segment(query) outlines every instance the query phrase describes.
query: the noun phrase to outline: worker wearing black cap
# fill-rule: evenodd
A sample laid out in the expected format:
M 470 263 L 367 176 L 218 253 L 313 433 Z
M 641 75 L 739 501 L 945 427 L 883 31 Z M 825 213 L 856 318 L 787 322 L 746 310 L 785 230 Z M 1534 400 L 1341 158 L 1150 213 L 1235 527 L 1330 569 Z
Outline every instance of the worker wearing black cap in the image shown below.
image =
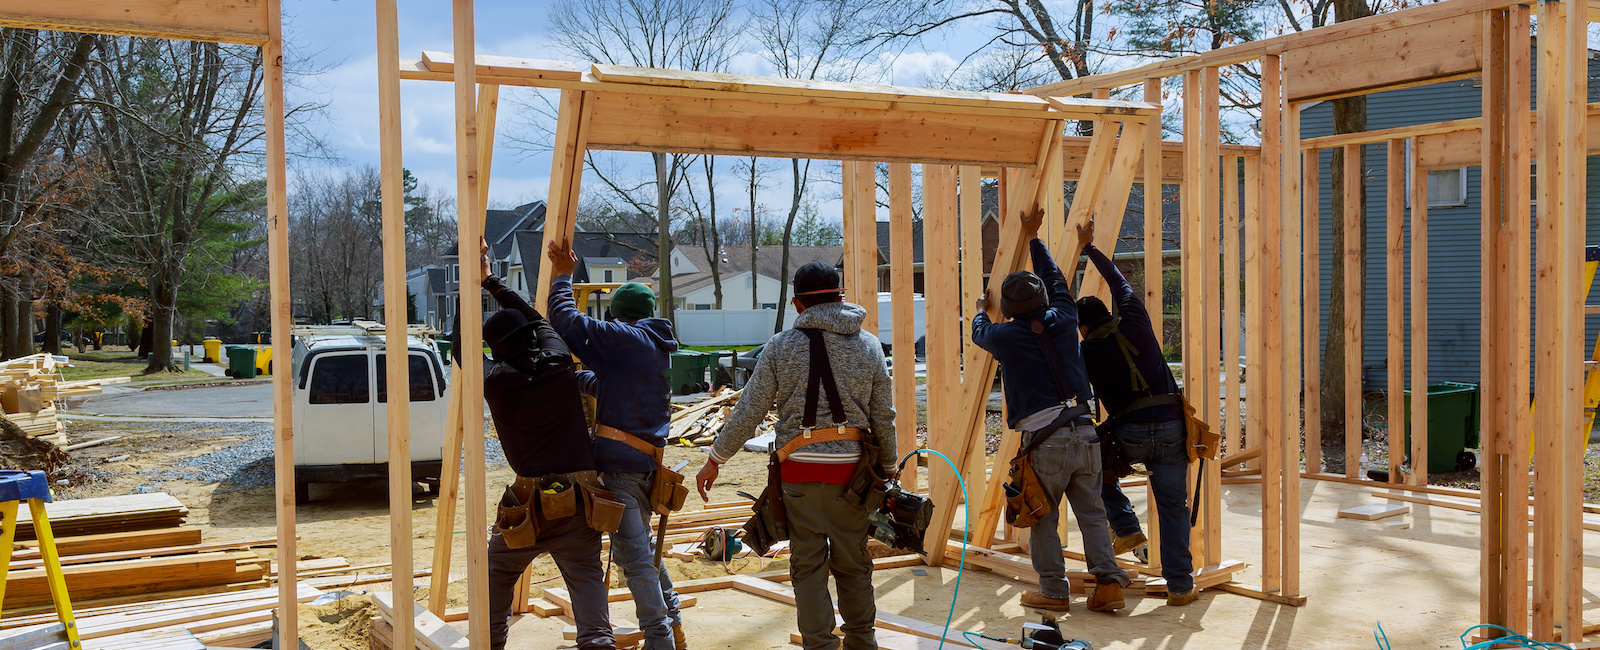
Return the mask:
M 1125 607 L 1121 589 L 1130 579 L 1116 564 L 1100 490 L 1102 463 L 1098 437 L 1092 422 L 1093 397 L 1079 348 L 1078 312 L 1068 284 L 1037 233 L 1043 219 L 1042 208 L 1020 216 L 1035 272 L 1017 271 L 1006 277 L 1000 289 L 1001 312 L 1010 320 L 992 324 L 986 313 L 987 295 L 980 298 L 972 326 L 972 342 L 994 355 L 1000 363 L 1010 428 L 1022 432 L 1022 457 L 1028 457 L 1047 506 L 1037 517 L 1030 534 L 1031 560 L 1040 577 L 1040 590 L 1023 594 L 1023 605 L 1053 611 L 1068 611 L 1070 591 L 1058 530 L 1059 504 L 1064 496 L 1070 503 L 1082 532 L 1089 571 L 1096 576 L 1097 586 L 1088 603 L 1092 611 L 1111 611 Z M 1074 253 L 1088 242 L 1079 241 Z
M 579 649 L 608 650 L 614 647 L 604 572 L 600 557 L 605 516 L 591 517 L 589 504 L 608 497 L 599 487 L 577 376 L 569 349 L 545 318 L 491 272 L 487 244 L 482 244 L 482 285 L 503 308 L 489 317 L 483 325 L 483 340 L 489 344 L 492 356 L 484 359 L 484 390 L 500 444 L 517 478 L 502 497 L 488 548 L 490 591 L 490 649 L 499 650 L 506 643 L 516 584 L 530 563 L 546 552 L 553 557 L 571 596 Z M 452 352 L 460 365 L 459 321 L 452 336 Z M 617 503 L 612 513 L 621 516 L 621 503 Z

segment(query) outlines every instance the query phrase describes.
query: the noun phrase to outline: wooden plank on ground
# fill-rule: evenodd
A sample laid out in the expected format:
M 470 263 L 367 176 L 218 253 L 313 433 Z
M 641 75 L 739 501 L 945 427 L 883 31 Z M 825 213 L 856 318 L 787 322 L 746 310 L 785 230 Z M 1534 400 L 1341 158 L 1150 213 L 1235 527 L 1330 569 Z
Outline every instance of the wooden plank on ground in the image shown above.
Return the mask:
M 1368 504 L 1338 511 L 1337 517 L 1369 521 L 1373 521 L 1410 513 L 1410 507 L 1394 504 Z
M 236 557 L 232 554 L 219 552 L 142 560 L 132 560 L 68 566 L 63 569 L 68 590 L 75 600 L 82 600 L 148 593 L 184 588 L 220 585 L 238 581 L 240 571 Z M 6 609 L 50 603 L 50 594 L 43 567 L 10 572 L 7 576 L 4 604 Z M 262 577 L 258 567 L 254 572 L 253 580 Z
M 414 622 L 417 645 L 428 650 L 464 650 L 469 647 L 467 639 L 430 611 L 419 607 Z M 374 592 L 371 596 L 373 602 L 384 615 L 394 624 L 392 620 L 394 595 L 390 592 Z

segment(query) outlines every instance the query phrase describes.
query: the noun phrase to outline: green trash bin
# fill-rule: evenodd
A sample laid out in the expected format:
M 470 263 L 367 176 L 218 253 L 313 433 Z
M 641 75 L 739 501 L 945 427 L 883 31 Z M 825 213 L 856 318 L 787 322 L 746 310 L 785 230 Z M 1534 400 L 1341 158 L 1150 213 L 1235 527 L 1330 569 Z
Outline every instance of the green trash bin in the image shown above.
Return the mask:
M 1428 387 L 1428 448 L 1427 471 L 1431 474 L 1470 470 L 1475 467 L 1476 457 L 1467 449 L 1478 447 L 1480 439 L 1479 387 L 1474 384 L 1443 382 Z M 1411 391 L 1406 390 L 1406 445 L 1409 450 L 1412 427 L 1410 406 Z
M 226 374 L 237 379 L 248 379 L 255 378 L 257 374 L 256 361 L 256 349 L 249 346 L 227 346 L 226 351 L 228 359 L 228 366 Z
M 450 357 L 452 346 L 451 342 L 448 340 L 434 340 L 441 356 L 447 359 Z
M 715 356 L 696 351 L 682 350 L 671 354 L 670 363 L 667 373 L 669 390 L 675 394 L 686 395 L 710 389 L 706 379 L 707 359 L 715 360 Z

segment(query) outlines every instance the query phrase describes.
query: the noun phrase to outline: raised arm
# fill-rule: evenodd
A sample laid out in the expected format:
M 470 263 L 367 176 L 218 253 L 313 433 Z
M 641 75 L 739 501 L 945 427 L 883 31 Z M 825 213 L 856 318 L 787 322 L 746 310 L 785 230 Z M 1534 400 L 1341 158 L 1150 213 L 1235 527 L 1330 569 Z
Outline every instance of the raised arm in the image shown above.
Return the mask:
M 1111 259 L 1099 250 L 1091 243 L 1084 248 L 1084 252 L 1089 258 L 1105 281 L 1110 289 L 1114 301 L 1119 305 L 1134 295 L 1133 289 Z
M 1076 303 L 1071 288 L 1052 258 L 1047 247 L 1040 239 L 1035 238 L 1030 241 L 1030 251 L 1035 273 L 1045 284 L 1052 308 L 1065 312 L 1067 316 L 1076 319 Z

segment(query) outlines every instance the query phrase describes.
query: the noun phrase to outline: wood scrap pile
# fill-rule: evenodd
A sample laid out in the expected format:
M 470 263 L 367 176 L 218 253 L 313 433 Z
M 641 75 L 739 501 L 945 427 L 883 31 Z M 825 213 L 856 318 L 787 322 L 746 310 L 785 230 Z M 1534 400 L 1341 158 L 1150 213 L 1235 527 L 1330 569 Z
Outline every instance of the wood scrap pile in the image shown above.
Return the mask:
M 203 648 L 210 646 L 249 647 L 271 638 L 273 608 L 279 603 L 277 587 L 261 587 L 222 593 L 153 600 L 142 600 L 86 607 L 75 604 L 75 618 L 85 647 L 101 649 L 126 648 Z M 45 648 L 50 638 L 59 638 L 54 611 L 47 611 L 33 615 L 0 619 L 0 647 Z M 316 598 L 323 592 L 302 582 L 295 597 L 302 603 Z
M 705 399 L 671 414 L 668 440 L 669 444 L 680 444 L 696 446 L 710 445 L 725 424 L 742 391 L 725 388 Z M 756 433 L 760 435 L 774 430 L 777 418 L 770 412 L 765 422 L 759 426 Z
M 129 381 L 127 377 L 102 378 L 67 382 L 63 380 L 59 369 L 69 365 L 68 358 L 41 353 L 0 362 L 0 405 L 5 413 L 4 417 L 20 428 L 23 433 L 36 437 L 57 436 L 50 440 L 59 445 L 65 444 L 62 424 L 57 417 L 57 403 L 63 399 L 99 394 L 102 385 Z

